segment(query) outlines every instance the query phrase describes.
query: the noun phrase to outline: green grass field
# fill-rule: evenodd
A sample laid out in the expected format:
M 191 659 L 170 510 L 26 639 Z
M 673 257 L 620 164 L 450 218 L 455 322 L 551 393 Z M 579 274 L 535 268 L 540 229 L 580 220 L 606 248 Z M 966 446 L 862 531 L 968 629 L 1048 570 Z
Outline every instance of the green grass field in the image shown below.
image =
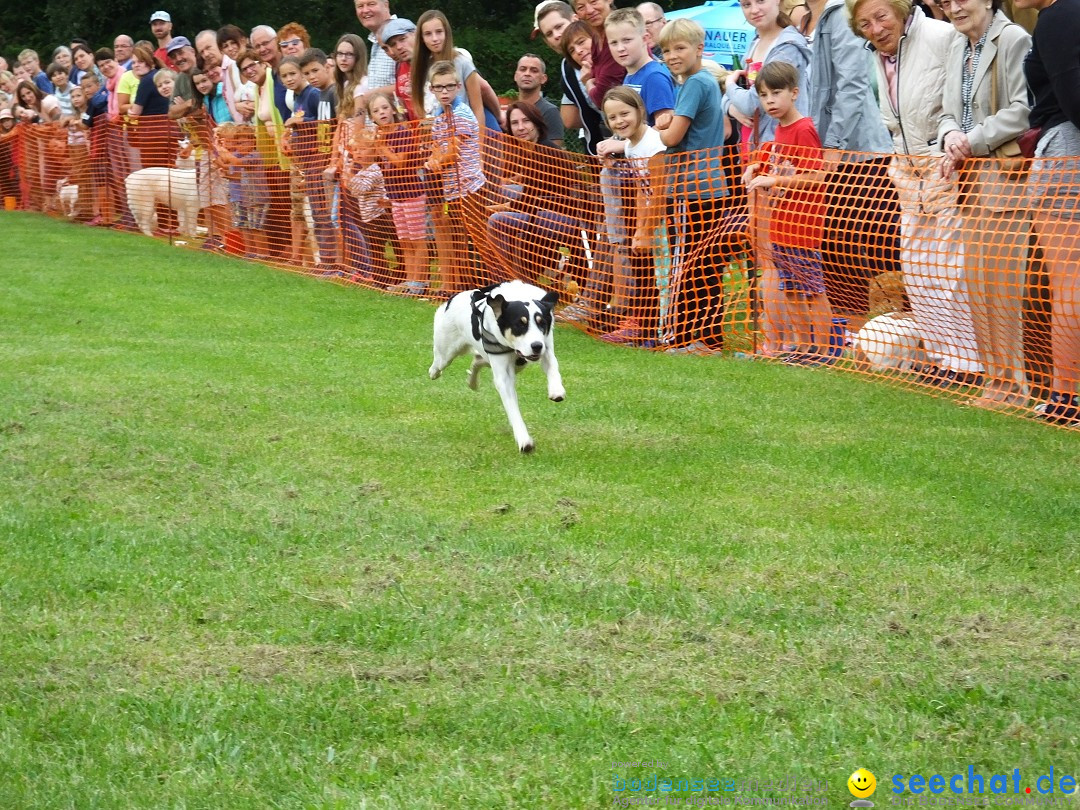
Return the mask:
M 25 214 L 0 214 L 0 803 L 1 808 L 575 808 L 613 805 L 615 776 L 765 780 L 790 774 L 826 781 L 829 807 L 847 806 L 846 778 L 859 765 L 876 773 L 882 808 L 892 774 L 1004 773 L 1078 775 L 1080 743 L 1080 478 L 1079 435 L 844 375 L 715 358 L 673 357 L 610 347 L 563 327 L 556 336 L 569 399 L 550 404 L 539 368 L 524 374 L 518 387 L 537 453 L 520 457 L 487 372 L 477 393 L 465 388 L 465 362 L 428 381 L 432 306 Z M 613 763 L 644 760 L 663 766 L 613 769 Z

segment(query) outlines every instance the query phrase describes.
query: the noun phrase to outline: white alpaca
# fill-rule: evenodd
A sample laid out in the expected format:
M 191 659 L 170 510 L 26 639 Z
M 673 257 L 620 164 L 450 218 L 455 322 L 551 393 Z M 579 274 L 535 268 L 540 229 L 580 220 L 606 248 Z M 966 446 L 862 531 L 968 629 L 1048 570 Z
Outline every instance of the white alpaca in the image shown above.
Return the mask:
M 160 203 L 176 211 L 180 233 L 190 238 L 195 238 L 199 211 L 201 207 L 196 168 L 189 143 L 185 140 L 180 142 L 180 150 L 176 162 L 176 168 L 158 167 L 145 168 L 129 174 L 125 181 L 128 205 L 142 233 L 152 237 L 158 225 L 156 207 Z

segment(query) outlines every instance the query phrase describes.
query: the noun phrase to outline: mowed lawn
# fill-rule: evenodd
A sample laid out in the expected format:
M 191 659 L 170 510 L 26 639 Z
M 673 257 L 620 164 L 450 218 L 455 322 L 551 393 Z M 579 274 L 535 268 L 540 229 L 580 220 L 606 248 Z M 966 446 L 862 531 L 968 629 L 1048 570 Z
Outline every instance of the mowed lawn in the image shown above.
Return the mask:
M 519 456 L 487 371 L 471 393 L 460 359 L 439 381 L 428 381 L 432 305 L 29 215 L 0 213 L 0 787 L 2 808 L 580 808 L 612 805 L 614 776 L 763 779 L 791 774 L 828 781 L 830 807 L 847 805 L 846 777 L 859 765 L 876 773 L 882 807 L 891 774 L 1022 773 L 1027 786 L 1038 774 L 1080 772 L 1080 435 L 836 373 L 713 358 L 674 357 L 611 347 L 560 326 L 556 338 L 569 398 L 549 403 L 538 367 L 519 378 L 523 412 L 538 451 Z M 660 760 L 663 768 L 613 769 L 613 762 Z

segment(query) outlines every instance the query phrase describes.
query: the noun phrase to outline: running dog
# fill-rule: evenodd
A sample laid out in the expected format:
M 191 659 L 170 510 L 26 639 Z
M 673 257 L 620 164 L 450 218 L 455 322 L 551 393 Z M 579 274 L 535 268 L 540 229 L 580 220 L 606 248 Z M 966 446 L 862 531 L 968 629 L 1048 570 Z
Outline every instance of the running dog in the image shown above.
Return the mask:
M 153 236 L 157 226 L 156 205 L 161 204 L 176 210 L 179 232 L 190 238 L 195 237 L 199 212 L 201 207 L 197 174 L 189 142 L 181 141 L 175 168 L 151 167 L 132 172 L 125 180 L 128 206 L 140 230 L 147 236 Z
M 520 414 L 516 389 L 516 373 L 529 363 L 539 362 L 548 380 L 548 399 L 559 402 L 566 398 L 553 345 L 553 311 L 558 299 L 557 294 L 518 280 L 514 280 L 460 293 L 438 308 L 434 320 L 434 360 L 428 374 L 433 381 L 459 356 L 471 353 L 473 357 L 467 380 L 468 386 L 475 391 L 479 371 L 486 366 L 492 369 L 493 379 L 513 431 L 518 448 L 523 453 L 531 452 L 536 447 Z

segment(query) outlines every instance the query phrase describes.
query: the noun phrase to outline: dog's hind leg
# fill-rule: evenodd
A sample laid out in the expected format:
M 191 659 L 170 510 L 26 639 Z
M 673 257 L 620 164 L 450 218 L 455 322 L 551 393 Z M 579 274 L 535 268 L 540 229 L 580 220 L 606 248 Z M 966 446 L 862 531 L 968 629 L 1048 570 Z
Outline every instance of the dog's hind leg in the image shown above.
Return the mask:
M 532 452 L 535 446 L 520 413 L 516 389 L 516 374 L 512 359 L 491 365 L 493 376 L 493 381 L 500 397 L 514 434 L 515 440 L 520 451 L 524 453 Z
M 467 380 L 467 384 L 470 389 L 476 390 L 478 386 L 478 375 L 481 369 L 485 367 L 490 367 L 490 364 L 484 356 L 476 354 L 469 370 Z
M 440 377 L 442 373 L 455 359 L 463 354 L 463 351 L 455 352 L 447 350 L 439 340 L 435 340 L 433 364 L 429 367 L 429 375 L 430 379 L 434 380 Z

